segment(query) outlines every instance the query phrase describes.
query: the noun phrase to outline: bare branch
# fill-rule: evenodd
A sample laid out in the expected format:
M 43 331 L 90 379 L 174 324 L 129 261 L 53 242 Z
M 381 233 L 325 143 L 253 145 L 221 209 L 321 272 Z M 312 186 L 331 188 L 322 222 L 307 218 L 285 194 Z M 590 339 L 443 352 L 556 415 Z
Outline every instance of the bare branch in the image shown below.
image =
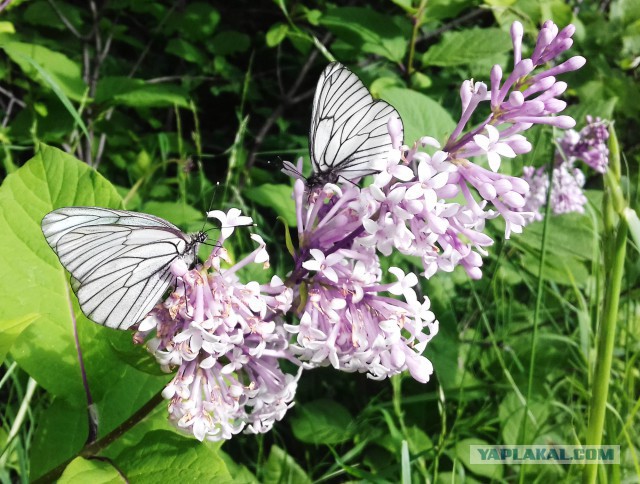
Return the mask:
M 1 87 L 0 88 L 0 93 L 6 96 L 12 101 L 22 108 L 26 108 L 26 103 L 25 103 L 14 95 L 13 93 Z
M 6 0 L 0 3 L 0 12 L 1 12 L 6 8 L 8 7 L 12 0 Z
M 257 154 L 266 136 L 279 117 L 283 114 L 284 109 L 305 99 L 309 96 L 309 92 L 313 93 L 314 90 L 308 91 L 300 95 L 296 96 L 297 92 L 305 79 L 309 71 L 316 59 L 319 53 L 318 49 L 314 49 L 311 53 L 300 71 L 298 76 L 287 94 L 283 98 L 280 104 L 265 121 L 263 125 L 256 136 L 254 145 L 249 155 L 245 166 L 247 170 L 251 168 L 255 162 Z M 321 41 L 322 45 L 328 43 L 331 38 L 330 32 Z
M 84 36 L 79 32 L 75 28 L 59 9 L 53 0 L 48 0 L 49 3 L 58 16 L 62 22 L 69 30 L 73 35 L 79 39 L 84 40 L 88 40 L 89 36 Z

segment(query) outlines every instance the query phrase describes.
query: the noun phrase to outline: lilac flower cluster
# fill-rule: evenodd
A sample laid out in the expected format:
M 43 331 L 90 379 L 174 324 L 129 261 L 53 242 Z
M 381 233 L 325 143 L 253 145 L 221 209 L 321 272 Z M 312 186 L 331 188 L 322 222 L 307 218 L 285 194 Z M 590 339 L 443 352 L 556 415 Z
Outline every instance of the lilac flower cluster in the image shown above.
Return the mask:
M 482 82 L 464 81 L 461 91 L 462 112 L 460 121 L 442 149 L 437 140 L 426 135 L 411 146 L 401 145 L 402 127 L 395 119 L 389 120 L 388 129 L 394 145 L 388 156 L 374 167 L 377 172 L 371 184 L 363 188 L 327 184 L 324 188 L 306 194 L 303 182 L 297 180 L 294 190 L 300 246 L 294 257 L 296 266 L 289 279 L 295 291 L 300 323 L 285 327 L 297 337 L 291 349 L 309 367 L 331 365 L 337 369 L 365 372 L 372 378 L 383 378 L 407 370 L 419 381 L 427 381 L 432 371 L 431 364 L 420 354 L 439 327 L 429 307 L 429 298 L 417 296 L 418 276 L 393 267 L 388 271 L 397 279 L 388 283 L 380 270 L 379 254 L 386 256 L 396 251 L 420 261 L 423 276 L 429 278 L 439 271 L 451 271 L 460 264 L 471 278 L 480 278 L 485 248 L 494 242 L 484 231 L 486 219 L 502 216 L 506 223 L 506 237 L 519 232 L 535 214 L 522 211 L 530 187 L 525 179 L 498 174 L 502 156 L 511 158 L 531 150 L 531 145 L 521 133 L 537 123 L 568 129 L 576 124 L 569 116 L 557 116 L 567 105 L 556 97 L 566 90 L 566 83 L 556 80 L 555 76 L 581 67 L 585 61 L 583 57 L 574 57 L 551 68 L 546 67 L 571 46 L 574 26 L 560 30 L 551 22 L 544 23 L 531 58 L 521 59 L 523 26 L 515 21 L 511 30 L 514 49 L 514 70 L 504 79 L 499 65 L 491 70 L 491 90 Z M 488 102 L 491 112 L 483 123 L 465 131 L 469 121 L 482 102 Z M 490 171 L 471 162 L 467 158 L 486 155 Z M 432 156 L 420 149 L 427 146 L 438 149 Z
M 573 25 L 560 30 L 551 22 L 545 22 L 530 58 L 522 59 L 522 25 L 515 21 L 511 30 L 514 49 L 514 71 L 504 77 L 499 66 L 492 68 L 490 90 L 483 82 L 464 81 L 461 91 L 462 109 L 460 121 L 444 145 L 426 135 L 411 145 L 402 145 L 402 125 L 395 119 L 389 119 L 388 130 L 394 147 L 373 165 L 373 181 L 362 189 L 350 183 L 340 187 L 332 183 L 308 192 L 303 181 L 297 179 L 294 189 L 299 247 L 294 252 L 294 267 L 284 282 L 275 276 L 269 284 L 241 283 L 237 271 L 249 263 L 269 264 L 263 239 L 252 234 L 259 247 L 233 266 L 223 246 L 235 227 L 251 221 L 236 209 L 208 213 L 222 222 L 221 238 L 204 266 L 191 270 L 177 262 L 171 269 L 178 279 L 176 291 L 139 326 L 139 340 L 155 331 L 147 344 L 165 370 L 178 366 L 178 372 L 163 394 L 169 401 L 170 419 L 180 428 L 203 440 L 227 439 L 241 431 L 264 432 L 283 416 L 292 403 L 299 376 L 282 372 L 279 361 L 284 358 L 306 368 L 330 365 L 342 371 L 366 373 L 372 379 L 382 379 L 407 371 L 419 382 L 428 382 L 434 367 L 422 353 L 439 328 L 428 297 L 421 294 L 418 274 L 393 267 L 383 273 L 380 257 L 398 253 L 415 264 L 420 275 L 428 279 L 440 271 L 450 272 L 460 265 L 472 279 L 481 278 L 486 248 L 495 242 L 485 233 L 485 220 L 501 216 L 506 221 L 506 239 L 533 218 L 535 210 L 525 211 L 530 182 L 537 197 L 546 188 L 537 186 L 534 172 L 522 178 L 498 174 L 502 157 L 512 158 L 533 148 L 522 133 L 537 123 L 570 129 L 576 123 L 569 116 L 557 116 L 567 105 L 557 98 L 568 87 L 554 76 L 580 68 L 586 61 L 578 56 L 549 68 L 572 44 Z M 490 111 L 484 122 L 472 128 L 466 127 L 472 116 L 483 103 Z M 598 144 L 575 144 L 573 150 L 584 154 Z M 299 319 L 297 324 L 286 324 L 281 317 L 290 311 Z M 489 170 L 468 160 L 472 157 L 487 158 Z M 590 139 L 602 139 L 602 133 L 594 129 Z
M 222 243 L 233 233 L 233 224 L 244 225 L 251 222 L 250 217 L 242 217 L 238 209 L 231 209 L 228 214 L 216 210 L 207 215 L 219 219 L 223 228 L 217 245 L 203 267 L 191 270 L 179 259 L 171 268 L 177 279 L 176 290 L 139 325 L 137 339 L 142 341 L 147 334 L 156 331 L 146 345 L 166 372 L 178 366 L 176 375 L 162 393 L 169 402 L 169 419 L 180 429 L 193 434 L 198 439 L 218 440 L 226 439 L 243 430 L 253 433 L 268 431 L 276 420 L 280 420 L 292 403 L 299 375 L 286 374 L 279 367 L 279 358 L 289 358 L 287 337 L 280 324 L 270 320 L 272 316 L 289 311 L 293 293 L 275 275 L 269 284 L 261 285 L 254 281 L 244 284 L 239 281 L 237 271 L 251 262 L 267 266 L 269 258 L 263 240 L 257 235 L 250 236 L 259 246 L 250 254 L 226 270 L 221 267 L 223 262 L 232 263 Z
M 288 331 L 296 335 L 296 342 L 290 348 L 305 364 L 307 368 L 331 364 L 335 368 L 350 372 L 367 372 L 371 378 L 380 379 L 408 370 L 415 379 L 426 383 L 433 370 L 431 363 L 421 354 L 429 340 L 436 334 L 438 327 L 426 296 L 421 302 L 412 288 L 419 282 L 414 274 L 405 275 L 401 269 L 393 267 L 388 271 L 398 279 L 390 283 L 382 283 L 382 273 L 375 248 L 378 242 L 392 240 L 382 250 L 389 253 L 393 244 L 407 247 L 412 236 L 395 225 L 377 240 L 375 235 L 359 237 L 342 247 L 334 244 L 343 240 L 349 231 L 362 231 L 362 215 L 369 207 L 381 206 L 374 197 L 382 193 L 379 189 L 373 193 L 366 189 L 361 193 L 357 187 L 348 187 L 343 191 L 337 186 L 328 184 L 307 203 L 303 181 L 297 180 L 294 191 L 297 209 L 299 238 L 306 246 L 297 258 L 297 266 L 289 280 L 296 280 L 297 295 L 304 303 L 299 325 L 285 325 Z M 391 297 L 385 293 L 402 296 L 402 300 Z
M 605 173 L 608 165 L 608 157 L 609 153 L 607 142 L 609 137 L 608 122 L 591 116 L 586 116 L 587 125 L 579 132 L 572 130 L 566 131 L 563 137 L 558 140 L 559 146 L 559 150 L 556 157 L 558 162 L 563 161 L 570 163 L 581 160 L 588 165 L 598 173 Z
M 550 195 L 550 200 L 551 209 L 554 214 L 559 214 L 573 212 L 583 213 L 587 200 L 582 190 L 585 180 L 583 172 L 578 168 L 571 168 L 568 163 L 563 163 L 553 168 L 552 181 L 552 187 Z M 547 194 L 549 187 L 549 176 L 545 167 L 536 168 L 526 165 L 523 169 L 523 179 L 529 184 L 531 189 L 528 195 L 523 209 L 534 213 L 534 220 L 538 221 L 544 218 L 542 211 L 547 201 Z
M 587 115 L 587 125 L 579 132 L 572 130 L 567 130 L 562 137 L 558 139 L 558 149 L 556 153 L 552 176 L 552 186 L 549 200 L 552 213 L 559 214 L 572 212 L 583 213 L 587 200 L 582 189 L 585 183 L 585 176 L 582 170 L 574 165 L 580 159 L 599 173 L 604 173 L 608 165 L 608 153 L 607 141 L 609 136 L 607 122 Z M 523 178 L 530 186 L 531 190 L 527 196 L 522 211 L 534 212 L 534 220 L 543 220 L 542 210 L 547 201 L 547 192 L 549 188 L 549 174 L 545 167 L 536 168 L 526 165 L 523 169 Z

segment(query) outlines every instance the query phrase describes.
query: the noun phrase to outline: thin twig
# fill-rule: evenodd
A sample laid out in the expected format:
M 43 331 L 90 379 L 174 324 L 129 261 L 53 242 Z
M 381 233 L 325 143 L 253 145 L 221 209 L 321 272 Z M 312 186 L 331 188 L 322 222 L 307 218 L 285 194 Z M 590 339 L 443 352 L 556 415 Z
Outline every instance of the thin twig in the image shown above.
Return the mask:
M 214 81 L 220 78 L 209 76 L 200 76 L 178 75 L 174 75 L 170 76 L 166 76 L 144 80 L 146 84 L 157 84 L 166 82 L 170 82 L 178 80 L 195 80 Z
M 286 108 L 308 97 L 314 91 L 309 91 L 300 96 L 296 96 L 297 92 L 305 79 L 311 67 L 317 58 L 319 52 L 317 49 L 312 51 L 291 88 L 287 94 L 282 98 L 281 103 L 266 120 L 256 136 L 254 145 L 249 155 L 245 170 L 249 170 L 255 162 L 256 157 L 259 150 L 262 145 L 267 134 Z M 329 33 L 321 40 L 322 44 L 328 43 L 332 35 Z
M 6 113 L 2 122 L 2 128 L 6 128 L 14 105 L 16 101 L 12 98 L 11 98 L 8 105 L 6 109 Z
M 3 94 L 8 97 L 12 100 L 19 106 L 22 108 L 26 108 L 26 103 L 21 100 L 17 97 L 11 92 L 1 87 L 0 88 L 0 93 Z
M 469 20 L 473 19 L 478 16 L 487 11 L 487 9 L 482 8 L 478 8 L 448 23 L 437 29 L 427 33 L 417 41 L 423 41 L 431 39 L 439 36 L 443 33 L 448 31 Z
M 151 38 L 143 50 L 127 77 L 132 78 L 144 59 L 148 53 L 156 35 L 158 34 L 165 23 L 171 16 L 177 6 L 176 2 L 168 11 L 156 27 Z M 97 170 L 101 162 L 107 140 L 106 137 L 106 133 L 102 132 L 100 137 L 93 166 L 93 168 Z M 104 120 L 109 121 L 113 115 L 114 109 L 112 106 L 107 112 Z M 109 39 L 108 46 L 111 43 Z
M 75 28 L 71 23 L 58 8 L 56 4 L 55 4 L 53 0 L 48 0 L 50 5 L 56 13 L 64 25 L 71 31 L 73 35 L 79 39 L 87 41 L 90 37 L 90 34 L 86 36 L 83 35 L 75 29 Z
M 5 0 L 4 2 L 0 3 L 0 12 L 1 12 L 7 7 L 8 7 L 12 0 Z

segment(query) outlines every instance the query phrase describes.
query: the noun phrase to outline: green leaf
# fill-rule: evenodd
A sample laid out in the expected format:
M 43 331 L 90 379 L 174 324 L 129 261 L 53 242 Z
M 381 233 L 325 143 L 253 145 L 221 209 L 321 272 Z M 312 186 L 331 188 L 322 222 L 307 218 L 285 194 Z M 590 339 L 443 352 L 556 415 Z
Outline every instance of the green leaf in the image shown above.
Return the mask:
M 409 448 L 412 454 L 420 454 L 425 453 L 430 450 L 434 447 L 433 443 L 431 439 L 423 430 L 416 426 L 413 426 L 406 429 L 406 436 L 408 439 Z
M 483 440 L 476 438 L 468 438 L 456 442 L 455 449 L 456 456 L 464 465 L 468 469 L 475 474 L 495 480 L 501 480 L 503 474 L 504 466 L 499 464 L 472 464 L 470 461 L 471 456 L 470 451 L 470 446 L 473 445 L 483 445 L 481 446 L 492 447 L 489 443 Z
M 123 473 L 129 482 L 143 483 L 174 482 L 214 482 L 219 483 L 232 482 L 232 478 L 223 461 L 212 445 L 179 435 L 168 431 L 156 430 L 146 434 L 143 439 L 134 446 L 126 449 L 114 459 L 117 466 Z
M 203 52 L 194 45 L 183 39 L 171 39 L 168 43 L 165 51 L 175 55 L 189 62 L 201 65 L 206 64 L 207 59 Z
M 289 228 L 289 226 L 284 218 L 279 216 L 277 219 L 278 221 L 282 222 L 285 230 L 285 244 L 288 251 L 291 256 L 294 256 L 295 252 L 295 250 L 291 236 Z
M 549 217 L 547 235 L 547 251 L 561 258 L 569 257 L 584 260 L 591 260 L 594 250 L 594 244 L 598 244 L 592 219 L 588 215 L 573 213 Z M 517 237 L 517 243 L 522 244 L 536 251 L 540 251 L 544 222 L 536 222 L 529 225 L 524 232 Z
M 501 59 L 500 54 L 510 51 L 512 47 L 510 37 L 508 33 L 496 28 L 488 28 L 486 29 L 473 29 L 456 32 L 446 32 L 439 43 L 431 47 L 422 57 L 423 64 L 427 66 L 450 66 L 465 65 L 484 60 L 490 63 L 498 63 Z
M 139 108 L 162 107 L 171 107 L 175 105 L 185 108 L 189 108 L 188 92 L 179 86 L 167 84 L 151 84 L 139 79 L 133 79 L 126 77 L 106 77 L 101 79 L 97 87 L 95 98 L 95 103 L 105 103 L 126 105 Z
M 262 470 L 261 481 L 264 484 L 309 484 L 312 482 L 309 477 L 290 455 L 276 445 L 272 445 L 269 457 Z
M 441 20 L 451 18 L 455 18 L 461 12 L 477 5 L 476 0 L 429 0 L 425 9 L 423 17 L 426 21 L 430 21 Z
M 195 225 L 202 225 L 205 216 L 202 212 L 191 206 L 185 203 L 177 202 L 170 202 L 150 201 L 143 205 L 142 211 L 162 218 L 180 227 L 185 228 Z
M 394 62 L 402 62 L 406 52 L 408 41 L 405 37 L 402 30 L 388 16 L 377 12 L 369 8 L 359 7 L 342 7 L 338 8 L 329 8 L 319 22 L 325 26 L 341 40 L 364 52 L 382 56 Z
M 302 442 L 316 444 L 335 444 L 343 442 L 349 439 L 351 433 L 349 428 L 352 421 L 352 417 L 346 408 L 340 404 L 331 400 L 318 400 L 304 404 L 296 405 L 294 414 L 291 420 L 292 429 L 296 438 Z
M 289 25 L 282 23 L 277 23 L 272 25 L 266 35 L 266 43 L 268 47 L 274 47 L 278 45 L 285 39 L 287 34 L 289 30 Z
M 39 424 L 36 428 L 30 449 L 30 479 L 35 480 L 54 468 L 77 455 L 86 441 L 88 429 L 87 409 L 80 406 L 73 406 L 61 398 L 55 398 L 39 417 Z
M 214 37 L 211 47 L 216 55 L 227 56 L 247 51 L 251 44 L 251 38 L 247 35 L 241 32 L 231 30 L 220 33 Z
M 14 34 L 15 32 L 15 28 L 13 23 L 5 21 L 0 21 L 0 34 Z
M 126 481 L 113 466 L 108 462 L 93 459 L 89 460 L 77 456 L 67 467 L 57 482 L 60 484 L 67 484 L 87 482 L 95 484 L 121 482 L 125 483 Z
M 58 207 L 76 205 L 96 205 L 119 207 L 122 201 L 111 185 L 100 175 L 85 164 L 54 148 L 42 144 L 37 154 L 21 168 L 6 178 L 0 189 L 0 246 L 4 247 L 0 254 L 0 292 L 13 303 L 4 308 L 0 321 L 9 321 L 35 312 L 43 315 L 23 332 L 16 342 L 13 352 L 21 364 L 42 386 L 56 394 L 63 395 L 76 394 L 82 400 L 83 393 L 75 349 L 70 331 L 72 319 L 78 315 L 69 312 L 70 299 L 66 276 L 56 256 L 47 244 L 41 231 L 40 222 L 45 214 Z
M 587 283 L 589 276 L 589 272 L 584 263 L 573 257 L 562 257 L 557 254 L 553 253 L 551 249 L 547 249 L 548 251 L 545 258 L 545 264 L 543 268 L 543 276 L 545 280 L 549 280 L 557 283 L 570 286 L 575 284 L 582 287 Z M 539 273 L 539 254 L 528 253 L 522 259 L 521 264 L 532 274 L 538 278 Z
M 10 41 L 2 44 L 0 46 L 13 61 L 18 64 L 25 74 L 40 84 L 46 87 L 52 87 L 52 83 L 59 87 L 65 96 L 76 101 L 80 101 L 84 99 L 87 87 L 83 80 L 80 66 L 61 53 L 53 51 L 41 45 Z M 45 79 L 43 72 L 49 76 L 49 80 Z
M 60 76 L 55 77 L 55 72 L 48 70 L 44 67 L 34 58 L 30 55 L 38 55 L 39 59 L 43 59 L 48 66 L 58 66 L 52 63 L 52 60 L 42 57 L 42 53 L 35 49 L 36 46 L 32 46 L 29 44 L 11 43 L 8 47 L 4 46 L 5 51 L 17 62 L 26 73 L 37 80 L 42 80 L 41 82 L 52 90 L 83 132 L 87 138 L 90 138 L 88 131 L 80 115 L 71 102 L 65 93 L 64 84 L 59 84 Z M 29 69 L 25 69 L 24 65 L 30 66 L 38 74 L 34 76 Z M 56 60 L 56 56 L 61 56 L 52 51 L 51 54 Z M 22 46 L 35 47 L 32 49 L 26 48 L 26 49 L 19 47 Z M 46 116 L 46 112 L 44 113 L 40 112 L 41 115 Z M 37 106 L 35 111 L 38 112 Z M 84 99 L 83 95 L 80 99 Z
M 292 189 L 289 185 L 279 184 L 264 184 L 257 187 L 248 189 L 243 192 L 245 196 L 259 205 L 270 208 L 273 210 L 286 221 L 289 227 L 293 227 L 297 226 L 295 211 L 295 205 L 291 197 Z
M 421 93 L 404 88 L 391 87 L 382 90 L 381 97 L 395 107 L 401 115 L 405 129 L 404 136 L 404 142 L 409 145 L 423 136 L 432 136 L 443 143 L 455 127 L 455 123 L 448 112 L 434 100 Z
M 550 409 L 547 402 L 533 401 L 529 401 L 527 411 L 525 427 L 527 439 L 527 442 L 522 442 L 522 432 L 523 418 L 525 418 L 525 408 L 515 393 L 511 393 L 506 396 L 500 404 L 498 414 L 501 427 L 501 432 L 504 445 L 529 444 L 533 443 L 548 419 L 550 414 Z
M 631 208 L 625 208 L 623 214 L 623 215 L 628 226 L 629 232 L 634 240 L 636 249 L 640 248 L 640 219 L 637 214 L 637 212 Z
M 40 314 L 29 313 L 13 319 L 5 320 L 0 321 L 0 333 L 2 336 L 0 339 L 0 361 L 3 361 L 6 355 L 10 349 L 13 343 L 20 333 L 34 321 L 40 317 Z
M 185 38 L 194 41 L 201 42 L 205 42 L 210 39 L 219 23 L 220 18 L 220 14 L 206 2 L 188 2 L 182 13 L 174 11 L 167 23 L 167 31 L 171 33 L 177 32 L 180 38 Z
M 43 387 L 54 395 L 61 397 L 77 408 L 86 407 L 86 398 L 79 366 L 73 328 L 76 323 L 90 388 L 100 416 L 99 431 L 102 435 L 113 429 L 157 393 L 169 377 L 148 375 L 122 363 L 112 344 L 112 338 L 130 340 L 131 334 L 101 327 L 89 321 L 80 311 L 68 285 L 68 276 L 42 235 L 40 223 L 45 213 L 63 206 L 102 206 L 120 208 L 121 200 L 116 191 L 104 178 L 85 164 L 54 148 L 41 144 L 38 153 L 21 168 L 6 178 L 0 190 L 0 245 L 5 249 L 0 254 L 0 292 L 14 303 L 4 308 L 0 318 L 0 324 L 34 313 L 42 315 L 26 328 L 15 341 L 11 353 L 20 366 Z M 52 449 L 60 443 L 49 433 L 43 435 L 42 447 Z M 73 416 L 77 422 L 86 422 L 86 411 L 78 411 Z

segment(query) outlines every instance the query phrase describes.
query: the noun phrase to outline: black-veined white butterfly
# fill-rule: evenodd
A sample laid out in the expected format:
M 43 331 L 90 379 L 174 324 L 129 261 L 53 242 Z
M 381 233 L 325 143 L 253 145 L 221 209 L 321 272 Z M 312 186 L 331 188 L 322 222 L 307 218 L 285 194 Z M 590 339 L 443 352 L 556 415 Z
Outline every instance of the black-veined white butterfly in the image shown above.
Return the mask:
M 142 320 L 151 310 L 174 280 L 171 268 L 173 262 L 180 259 L 190 267 L 196 262 L 198 245 L 206 241 L 208 235 L 202 231 L 192 234 L 185 234 L 177 227 L 162 218 L 142 213 L 93 207 L 65 207 L 50 212 L 42 220 L 41 227 L 47 241 L 71 276 L 71 286 L 76 294 L 82 311 L 92 321 L 112 328 L 126 329 Z
M 310 155 L 313 169 L 313 173 L 306 181 L 307 188 L 312 189 L 330 183 L 335 183 L 341 178 L 349 182 L 377 172 L 372 165 L 376 160 L 385 160 L 393 144 L 387 128 L 387 123 L 391 117 L 396 117 L 402 126 L 401 117 L 394 107 L 382 100 L 374 100 L 368 90 L 357 76 L 347 68 L 338 62 L 333 62 L 326 67 L 320 77 L 315 92 L 309 137 Z M 291 162 L 283 162 L 283 172 L 294 177 L 305 179 Z

